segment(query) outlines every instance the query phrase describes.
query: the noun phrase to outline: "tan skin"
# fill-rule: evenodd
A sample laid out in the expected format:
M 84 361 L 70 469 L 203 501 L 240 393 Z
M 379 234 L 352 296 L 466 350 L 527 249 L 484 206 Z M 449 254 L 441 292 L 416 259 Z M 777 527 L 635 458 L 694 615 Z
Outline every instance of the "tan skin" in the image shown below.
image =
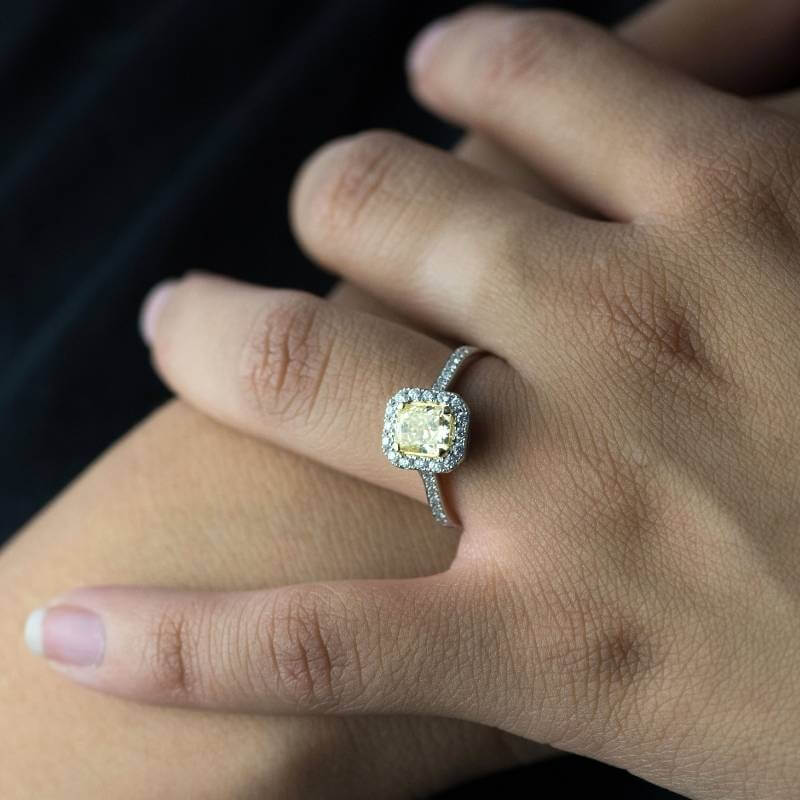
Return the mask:
M 456 536 L 432 530 L 424 508 L 381 491 L 365 491 L 357 482 L 226 429 L 179 402 L 172 402 L 123 439 L 17 537 L 0 559 L 0 584 L 3 596 L 2 632 L 12 646 L 3 650 L 0 692 L 4 720 L 0 795 L 6 800 L 36 797 L 103 797 L 126 798 L 151 797 L 231 798 L 331 796 L 326 789 L 334 778 L 341 796 L 360 796 L 366 786 L 383 798 L 428 793 L 467 776 L 502 767 L 536 755 L 536 748 L 517 746 L 511 737 L 481 726 L 437 719 L 391 718 L 330 719 L 217 717 L 189 711 L 151 709 L 73 691 L 22 649 L 18 623 L 25 607 L 72 583 L 136 581 L 214 588 L 280 585 L 297 579 L 413 575 L 450 563 Z M 308 494 L 335 499 L 337 513 L 322 504 L 312 508 L 304 501 Z
M 2 797 L 105 796 L 112 785 L 114 797 L 169 796 L 214 797 L 313 796 L 329 785 L 333 763 L 347 765 L 343 775 L 335 772 L 342 796 L 355 796 L 368 785 L 372 796 L 404 796 L 438 789 L 466 776 L 537 757 L 537 749 L 486 728 L 463 722 L 401 718 L 297 719 L 223 717 L 194 712 L 145 708 L 71 689 L 24 653 L 18 635 L 19 622 L 27 610 L 71 585 L 106 583 L 140 583 L 201 588 L 252 588 L 310 580 L 423 575 L 445 569 L 455 553 L 457 535 L 432 528 L 424 508 L 392 493 L 380 491 L 223 428 L 176 401 L 127 437 L 16 538 L 0 559 L 5 641 L 17 643 L 0 654 L 0 681 L 5 730 L 13 731 L 1 754 Z M 517 161 L 474 139 L 466 148 L 472 159 L 501 174 L 511 166 L 515 180 L 520 181 Z M 375 305 L 365 296 L 345 289 L 346 303 Z M 305 502 L 309 492 L 329 499 L 315 509 Z M 645 25 L 640 35 L 645 44 L 656 35 Z

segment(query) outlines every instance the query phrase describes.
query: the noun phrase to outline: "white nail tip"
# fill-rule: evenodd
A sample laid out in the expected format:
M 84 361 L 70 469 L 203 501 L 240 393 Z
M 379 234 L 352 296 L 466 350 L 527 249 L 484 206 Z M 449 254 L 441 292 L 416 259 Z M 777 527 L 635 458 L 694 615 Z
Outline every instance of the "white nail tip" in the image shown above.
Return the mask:
M 33 653 L 39 656 L 43 656 L 43 624 L 46 612 L 45 608 L 40 608 L 31 612 L 26 621 L 24 631 L 24 640 L 29 650 Z

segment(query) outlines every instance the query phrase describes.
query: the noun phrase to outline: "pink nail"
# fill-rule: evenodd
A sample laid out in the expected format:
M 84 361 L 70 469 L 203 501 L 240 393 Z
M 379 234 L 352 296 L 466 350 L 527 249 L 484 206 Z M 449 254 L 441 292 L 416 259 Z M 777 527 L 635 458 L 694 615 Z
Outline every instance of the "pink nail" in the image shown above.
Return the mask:
M 143 303 L 139 318 L 139 327 L 141 336 L 148 346 L 153 342 L 159 318 L 177 283 L 175 280 L 166 280 L 157 284 L 150 290 Z
M 97 666 L 102 662 L 105 648 L 105 632 L 103 622 L 98 615 L 86 609 L 74 606 L 62 605 L 36 610 L 30 614 L 25 626 L 25 641 L 31 651 L 50 660 L 73 666 Z
M 433 23 L 423 30 L 412 45 L 409 58 L 409 67 L 412 72 L 418 73 L 425 69 L 430 61 L 442 36 L 450 24 L 450 19 L 444 18 Z

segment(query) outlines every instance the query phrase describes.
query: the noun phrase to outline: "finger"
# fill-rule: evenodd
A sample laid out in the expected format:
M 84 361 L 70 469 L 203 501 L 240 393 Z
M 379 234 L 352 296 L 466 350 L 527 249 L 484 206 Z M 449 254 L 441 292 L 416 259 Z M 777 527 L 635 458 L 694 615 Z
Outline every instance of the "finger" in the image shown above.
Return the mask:
M 623 23 L 619 30 L 623 37 L 649 55 L 708 84 L 730 91 L 743 94 L 769 91 L 780 87 L 789 75 L 800 67 L 800 49 L 797 44 L 800 33 L 800 5 L 794 0 L 700 0 L 663 0 L 648 5 Z
M 468 11 L 440 23 L 419 39 L 410 58 L 413 89 L 420 99 L 445 116 L 485 134 L 518 153 L 560 189 L 610 218 L 627 219 L 672 212 L 684 202 L 683 172 L 690 175 L 696 161 L 720 150 L 720 141 L 726 141 L 748 106 L 743 101 L 724 95 L 654 63 L 602 29 L 572 16 L 550 12 L 518 12 L 493 9 Z
M 409 322 L 400 312 L 354 284 L 341 281 L 334 285 L 326 297 L 332 303 L 341 307 L 374 315 L 406 326 Z
M 618 34 L 644 53 L 711 85 L 738 93 L 765 91 L 783 84 L 788 74 L 800 67 L 800 49 L 796 46 L 800 33 L 800 4 L 793 0 L 765 0 L 756 4 L 751 0 L 716 0 L 712 3 L 693 0 L 665 0 L 648 4 L 617 27 Z M 561 208 L 575 208 L 574 204 L 527 164 L 522 157 L 499 146 L 487 137 L 471 134 L 463 138 L 456 149 L 458 156 L 539 199 Z
M 480 608 L 465 608 L 468 593 L 458 590 L 456 577 L 446 574 L 428 578 L 303 584 L 260 591 L 222 593 L 122 587 L 85 588 L 64 595 L 55 604 L 31 614 L 25 629 L 27 645 L 69 678 L 89 688 L 150 703 L 269 714 L 452 713 L 455 703 L 450 690 L 473 677 L 481 682 L 490 653 L 473 647 L 472 621 L 484 615 Z M 469 651 L 475 663 L 451 655 Z
M 341 307 L 371 314 L 395 322 L 404 326 L 411 327 L 438 340 L 443 340 L 440 332 L 433 326 L 420 319 L 412 320 L 398 309 L 382 301 L 375 296 L 352 283 L 340 281 L 333 288 L 326 297 L 330 302 Z M 458 342 L 450 341 L 449 345 L 451 350 L 458 346 Z
M 598 237 L 607 235 L 609 225 L 583 219 L 541 203 L 439 150 L 395 134 L 374 131 L 327 145 L 304 165 L 293 189 L 291 206 L 293 226 L 302 245 L 316 261 L 349 278 L 422 323 L 436 327 L 440 334 L 474 343 L 505 356 L 502 344 L 517 336 L 523 287 L 531 293 L 550 276 L 557 276 L 565 259 L 579 258 L 578 247 L 599 247 Z
M 396 321 L 402 321 L 401 317 L 389 306 L 355 285 L 342 282 L 337 282 L 326 296 L 330 302 L 349 309 L 371 313 L 377 316 Z
M 508 185 L 516 188 L 554 207 L 577 212 L 577 206 L 542 177 L 518 155 L 496 144 L 487 137 L 471 134 L 462 139 L 455 148 L 455 154 L 461 159 L 504 181 Z
M 795 118 L 800 118 L 800 92 L 795 91 L 773 95 L 763 98 L 761 102 L 765 106 L 774 110 Z
M 145 317 L 157 314 L 148 324 L 154 363 L 165 382 L 186 401 L 221 421 L 354 476 L 424 501 L 425 495 L 419 476 L 412 470 L 396 469 L 381 450 L 381 433 L 387 400 L 402 387 L 430 387 L 451 352 L 449 347 L 421 333 L 372 315 L 346 309 L 313 296 L 295 291 L 266 289 L 211 276 L 196 275 L 155 290 L 146 303 Z M 497 359 L 483 358 L 465 372 L 473 414 L 479 417 L 485 403 L 509 403 L 505 365 Z M 473 499 L 458 503 L 465 524 L 479 502 L 474 492 Z M 468 467 L 447 483 L 457 495 L 464 473 L 470 486 Z

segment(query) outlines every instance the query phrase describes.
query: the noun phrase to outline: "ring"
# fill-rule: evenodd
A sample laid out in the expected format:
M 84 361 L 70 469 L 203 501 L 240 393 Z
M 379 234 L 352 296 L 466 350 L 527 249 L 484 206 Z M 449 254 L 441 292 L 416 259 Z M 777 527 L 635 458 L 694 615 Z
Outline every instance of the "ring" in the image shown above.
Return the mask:
M 434 518 L 439 524 L 454 527 L 458 524 L 453 514 L 447 509 L 438 475 L 452 471 L 463 461 L 468 447 L 470 418 L 469 408 L 461 396 L 448 390 L 458 374 L 474 357 L 485 354 L 477 347 L 461 346 L 451 354 L 433 385 L 429 388 L 403 387 L 389 399 L 386 408 L 382 439 L 382 448 L 390 463 L 401 469 L 417 470 L 422 478 L 428 502 Z

